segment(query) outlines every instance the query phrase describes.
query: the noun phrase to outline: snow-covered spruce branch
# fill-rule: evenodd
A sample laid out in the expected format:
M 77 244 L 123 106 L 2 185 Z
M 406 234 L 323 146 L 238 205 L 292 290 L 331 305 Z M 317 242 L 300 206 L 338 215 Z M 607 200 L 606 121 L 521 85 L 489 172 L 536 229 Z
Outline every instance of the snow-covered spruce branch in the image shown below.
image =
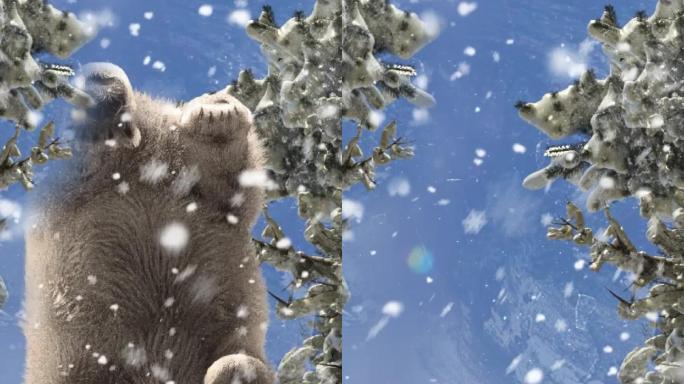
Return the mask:
M 609 225 L 604 236 L 596 237 L 586 225 L 580 209 L 568 203 L 567 216 L 558 227 L 548 229 L 548 238 L 567 240 L 590 247 L 591 269 L 597 270 L 607 263 L 633 273 L 635 287 L 649 287 L 648 295 L 638 300 L 627 300 L 614 294 L 619 301 L 618 312 L 625 319 L 648 318 L 660 332 L 627 355 L 620 368 L 619 379 L 625 384 L 671 384 L 684 382 L 684 255 L 684 97 L 684 61 L 680 58 L 684 40 L 684 0 L 659 0 L 652 16 L 641 11 L 621 28 L 612 6 L 607 6 L 600 18 L 589 23 L 588 33 L 599 41 L 610 62 L 610 75 L 604 79 L 597 79 L 592 71 L 585 72 L 577 82 L 564 90 L 547 94 L 537 103 L 518 103 L 519 115 L 555 140 L 571 136 L 585 136 L 584 140 L 551 148 L 545 154 L 552 159 L 548 166 L 528 176 L 523 183 L 527 188 L 538 189 L 558 178 L 564 178 L 588 193 L 587 207 L 591 212 L 604 208 Z M 653 256 L 637 249 L 608 210 L 609 203 L 634 196 L 639 202 L 641 216 L 648 222 L 646 238 L 660 249 L 662 256 Z
M 0 119 L 9 120 L 16 125 L 15 133 L 4 145 L 0 153 L 0 188 L 4 189 L 15 183 L 21 183 L 27 190 L 32 187 L 33 166 L 54 159 L 69 157 L 71 153 L 69 149 L 61 146 L 58 140 L 52 138 L 54 129 L 52 123 L 48 123 L 41 129 L 38 145 L 32 148 L 30 155 L 22 156 L 17 145 L 17 139 L 23 130 L 33 130 L 40 119 L 39 109 L 56 98 L 62 98 L 73 104 L 82 106 L 89 103 L 90 99 L 86 94 L 70 85 L 67 80 L 73 74 L 70 68 L 38 62 L 32 55 L 43 52 L 62 58 L 67 57 L 89 39 L 93 33 L 92 29 L 77 20 L 73 14 L 58 10 L 41 0 L 0 0 Z M 8 295 L 0 278 L 0 307 Z
M 293 275 L 290 289 L 307 288 L 301 297 L 284 299 L 277 297 L 277 314 L 286 320 L 314 314 L 312 336 L 284 356 L 278 369 L 278 379 L 281 384 L 342 383 L 342 312 L 349 295 L 342 273 L 342 234 L 347 223 L 342 216 L 342 192 L 361 181 L 369 190 L 375 186 L 374 171 L 376 166 L 413 155 L 412 149 L 396 136 L 397 125 L 393 121 L 382 130 L 380 142 L 370 155 L 364 157 L 360 141 L 364 132 L 373 132 L 378 126 L 372 114 L 401 97 L 423 108 L 433 104 L 433 98 L 410 82 L 416 71 L 409 66 L 385 64 L 375 57 L 380 51 L 408 59 L 434 37 L 415 14 L 399 10 L 387 1 L 363 0 L 317 0 L 311 15 L 307 16 L 300 12 L 279 27 L 270 8 L 265 6 L 259 18 L 247 26 L 247 34 L 259 43 L 268 63 L 268 76 L 256 80 L 251 71 L 242 71 L 228 91 L 253 111 L 255 125 L 267 148 L 271 182 L 269 198 L 273 200 L 289 197 L 296 197 L 300 216 L 305 222 L 305 237 L 315 248 L 318 254 L 307 255 L 294 249 L 279 224 L 266 212 L 266 227 L 262 233 L 263 240 L 255 239 L 259 259 Z M 342 124 L 345 119 L 357 124 L 357 134 L 346 144 L 342 142 Z

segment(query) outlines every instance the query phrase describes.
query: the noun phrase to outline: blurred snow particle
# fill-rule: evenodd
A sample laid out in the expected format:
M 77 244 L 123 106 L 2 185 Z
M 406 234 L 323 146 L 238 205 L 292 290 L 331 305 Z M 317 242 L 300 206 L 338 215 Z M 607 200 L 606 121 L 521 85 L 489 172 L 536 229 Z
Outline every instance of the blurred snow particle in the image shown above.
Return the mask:
M 139 36 L 139 33 L 141 26 L 139 23 L 131 23 L 129 26 L 129 31 L 132 36 Z
M 168 168 L 168 164 L 160 161 L 156 159 L 152 159 L 141 167 L 140 176 L 140 180 L 151 184 L 155 184 L 163 179 L 167 174 Z
M 395 318 L 399 316 L 403 311 L 403 303 L 396 301 L 388 301 L 383 307 L 382 312 L 384 316 L 370 329 L 366 339 L 369 340 L 375 338 L 389 322 L 390 318 Z
M 178 222 L 172 222 L 163 228 L 160 235 L 160 244 L 168 251 L 176 253 L 181 251 L 187 245 L 189 238 L 189 231 L 184 225 Z
M 164 63 L 158 60 L 157 60 L 153 63 L 152 67 L 155 69 L 159 70 L 160 72 L 164 72 L 166 69 L 166 67 Z
M 108 362 L 108 360 L 106 356 L 105 355 L 101 355 L 98 359 L 97 361 L 99 365 L 106 365 Z
M 388 187 L 388 194 L 393 197 L 395 196 L 404 197 L 410 194 L 411 187 L 409 181 L 405 178 L 401 177 L 397 177 L 392 179 L 389 183 L 387 189 Z
M 566 331 L 568 327 L 567 322 L 563 319 L 559 319 L 555 321 L 554 326 L 555 330 L 560 333 L 564 332 Z
M 563 359 L 559 360 L 557 360 L 550 366 L 551 371 L 555 371 L 561 368 L 565 365 L 565 360 Z
M 469 74 L 471 68 L 469 64 L 465 62 L 461 62 L 458 66 L 456 71 L 450 76 L 450 81 L 453 81 L 461 78 Z
M 154 16 L 154 12 L 150 11 L 147 11 L 146 13 L 145 11 L 143 15 L 146 20 L 151 20 Z
M 105 49 L 109 47 L 111 42 L 111 40 L 107 38 L 102 38 L 100 41 L 100 47 L 103 49 Z
M 537 323 L 544 322 L 546 320 L 546 316 L 544 314 L 540 313 L 537 313 L 535 317 L 535 322 Z
M 198 9 L 198 13 L 200 16 L 207 17 L 211 16 L 213 12 L 213 8 L 211 5 L 207 4 L 202 4 Z
M 514 44 L 514 39 L 510 38 L 506 40 L 506 45 L 510 45 Z
M 544 375 L 542 370 L 538 368 L 533 368 L 525 374 L 524 379 L 524 383 L 527 384 L 537 384 L 542 382 Z
M 413 109 L 412 116 L 413 117 L 412 124 L 415 125 L 420 125 L 424 124 L 428 122 L 430 117 L 429 113 L 427 109 L 421 109 L 423 108 L 419 109 Z
M 143 61 L 143 65 L 147 65 L 151 62 L 151 58 L 149 55 L 145 57 Z
M 483 164 L 483 160 L 480 158 L 475 158 L 474 160 L 473 158 L 473 163 L 477 166 L 479 166 Z
M 486 150 L 485 150 L 481 148 L 477 148 L 475 151 L 476 156 L 480 157 L 481 158 L 486 156 Z
M 486 215 L 484 211 L 471 210 L 467 216 L 462 222 L 463 227 L 466 234 L 478 234 L 481 230 L 487 223 Z
M 369 114 L 369 122 L 373 127 L 377 127 L 381 125 L 385 119 L 385 115 L 382 111 L 376 110 L 372 110 Z M 339 111 L 333 105 L 329 107 L 335 109 L 328 112 L 329 113 L 325 113 L 322 115 L 327 115 L 331 117 L 335 116 L 335 114 Z
M 357 223 L 361 222 L 364 212 L 364 208 L 361 202 L 349 199 L 342 199 L 342 214 L 343 218 L 347 219 L 352 218 L 350 219 L 355 219 Z
M 550 72 L 555 76 L 572 79 L 577 78 L 588 69 L 589 57 L 597 43 L 585 38 L 576 51 L 568 48 L 563 44 L 559 47 L 553 49 L 549 55 L 548 63 Z
M 449 302 L 442 310 L 440 314 L 440 317 L 444 317 L 452 310 L 453 306 L 453 302 Z
M 427 187 L 427 191 L 432 194 L 436 193 L 437 190 L 436 189 L 434 186 L 431 185 Z
M 631 335 L 627 332 L 621 332 L 619 337 L 622 342 L 629 340 L 630 336 Z
M 421 75 L 416 76 L 414 80 L 415 85 L 421 89 L 426 90 L 428 86 L 429 81 L 428 77 L 424 74 L 419 74 Z
M 260 170 L 252 169 L 243 171 L 238 177 L 239 183 L 242 187 L 255 187 L 262 188 L 268 190 L 272 190 L 277 189 L 276 183 L 272 180 L 269 177 L 265 170 Z
M 207 74 L 208 77 L 213 77 L 215 75 L 216 71 L 216 66 L 213 66 L 208 69 Z
M 574 285 L 573 282 L 570 282 L 566 283 L 563 290 L 563 294 L 564 298 L 568 298 L 571 296 L 574 289 Z
M 553 216 L 549 213 L 545 213 L 541 215 L 540 223 L 545 227 L 547 227 L 551 225 L 553 221 Z
M 477 3 L 475 2 L 467 2 L 463 1 L 459 3 L 457 8 L 458 12 L 461 17 L 466 17 L 477 9 Z
M 504 278 L 506 273 L 504 267 L 498 267 L 495 273 L 495 280 L 498 281 L 502 281 Z
M 526 152 L 526 147 L 523 145 L 519 143 L 514 143 L 512 147 L 514 153 L 523 154 Z
M 422 21 L 425 31 L 430 38 L 435 38 L 440 32 L 442 23 L 441 19 L 438 14 L 432 11 L 423 12 L 420 16 L 420 20 Z
M 397 301 L 389 301 L 383 306 L 382 313 L 390 317 L 396 318 L 397 317 L 403 312 L 404 307 L 402 303 Z
M 229 24 L 245 28 L 251 20 L 251 15 L 248 9 L 238 9 L 230 13 L 227 20 Z
M 128 183 L 124 181 L 117 185 L 116 188 L 117 192 L 123 195 L 124 194 L 126 194 L 130 189 L 130 187 Z
M 441 206 L 445 206 L 450 204 L 450 200 L 448 199 L 440 199 L 439 201 L 438 199 L 437 205 Z
M 607 376 L 613 376 L 617 375 L 618 371 L 618 370 L 615 366 L 611 366 L 608 371 L 607 374 Z
M 582 270 L 584 267 L 586 263 L 587 262 L 583 259 L 579 259 L 575 261 L 574 265 L 574 269 L 578 271 Z
M 288 238 L 287 237 L 283 237 L 276 242 L 276 248 L 280 249 L 281 250 L 289 249 L 292 245 L 292 241 Z
M 603 347 L 603 352 L 607 354 L 609 354 L 613 352 L 613 347 L 609 345 L 607 345 Z
M 467 56 L 475 56 L 476 52 L 476 50 L 474 47 L 470 46 L 469 46 L 465 48 L 463 53 Z
M 505 371 L 506 376 L 516 370 L 522 359 L 522 354 L 521 356 L 520 354 L 515 357 L 512 360 L 508 366 Z
M 17 203 L 11 200 L 5 199 L 0 198 L 0 218 L 6 219 L 11 218 L 16 222 L 20 219 L 21 215 L 21 206 Z
M 429 284 L 433 283 L 434 281 L 434 280 L 431 276 L 427 276 L 426 279 L 426 283 Z
M 239 222 L 239 218 L 233 214 L 228 213 L 226 217 L 229 224 L 235 225 L 236 224 Z
M 498 51 L 494 51 L 492 54 L 492 57 L 493 61 L 497 63 L 500 62 L 501 57 L 499 52 Z
M 95 11 L 87 10 L 79 13 L 78 19 L 85 24 L 86 32 L 91 35 L 95 35 L 97 31 L 104 27 L 113 27 L 116 23 L 116 17 L 112 11 L 108 9 L 103 9 L 105 10 Z

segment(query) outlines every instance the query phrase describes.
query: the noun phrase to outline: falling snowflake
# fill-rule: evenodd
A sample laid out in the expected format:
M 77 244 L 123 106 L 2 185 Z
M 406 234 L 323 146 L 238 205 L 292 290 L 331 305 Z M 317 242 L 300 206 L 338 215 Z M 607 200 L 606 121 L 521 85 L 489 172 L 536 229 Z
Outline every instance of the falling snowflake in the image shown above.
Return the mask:
M 189 231 L 184 224 L 177 222 L 172 222 L 164 227 L 161 232 L 160 239 L 160 245 L 168 251 L 175 253 L 179 252 L 186 247 L 189 239 Z
M 463 227 L 466 234 L 478 234 L 481 230 L 487 223 L 486 215 L 484 211 L 471 210 L 467 216 L 462 222 Z

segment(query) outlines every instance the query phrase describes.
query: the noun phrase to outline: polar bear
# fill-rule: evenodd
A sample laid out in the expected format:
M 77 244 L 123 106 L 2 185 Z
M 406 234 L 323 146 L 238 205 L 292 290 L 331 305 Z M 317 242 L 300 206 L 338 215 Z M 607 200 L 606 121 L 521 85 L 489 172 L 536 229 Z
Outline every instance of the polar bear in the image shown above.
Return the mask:
M 84 88 L 94 99 L 93 105 L 75 116 L 75 157 L 35 196 L 26 237 L 26 292 L 24 332 L 27 340 L 26 384 L 271 384 L 275 377 L 265 358 L 264 341 L 268 317 L 266 292 L 251 242 L 251 231 L 264 200 L 259 187 L 238 182 L 241 174 L 263 171 L 264 153 L 253 127 L 250 111 L 224 90 L 203 95 L 183 104 L 153 98 L 134 90 L 123 69 L 109 63 L 92 63 L 83 67 Z

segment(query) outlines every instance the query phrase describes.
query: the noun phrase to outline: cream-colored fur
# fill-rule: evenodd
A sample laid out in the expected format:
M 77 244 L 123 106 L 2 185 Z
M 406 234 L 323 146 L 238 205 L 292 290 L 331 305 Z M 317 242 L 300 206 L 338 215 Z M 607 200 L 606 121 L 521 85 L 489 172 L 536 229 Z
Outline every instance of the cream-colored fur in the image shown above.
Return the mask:
M 133 90 L 123 70 L 111 64 L 101 63 L 85 67 L 86 89 L 97 102 L 76 125 L 77 151 L 65 171 L 36 195 L 26 236 L 26 322 L 24 326 L 27 342 L 26 384 L 144 384 L 161 383 L 192 384 L 271 384 L 274 377 L 264 358 L 264 337 L 268 318 L 264 285 L 251 243 L 251 231 L 262 203 L 262 193 L 258 188 L 241 186 L 237 180 L 242 171 L 262 168 L 263 152 L 253 128 L 250 111 L 224 91 L 202 95 L 182 105 L 158 100 Z M 188 234 L 187 244 L 178 239 Z

